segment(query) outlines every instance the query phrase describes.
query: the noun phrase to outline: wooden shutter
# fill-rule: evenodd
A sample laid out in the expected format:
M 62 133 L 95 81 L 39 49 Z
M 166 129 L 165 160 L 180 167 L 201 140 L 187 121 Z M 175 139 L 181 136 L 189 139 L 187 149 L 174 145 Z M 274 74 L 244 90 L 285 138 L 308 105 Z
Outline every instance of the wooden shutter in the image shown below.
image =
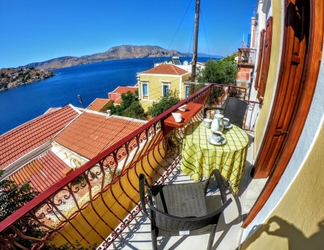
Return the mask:
M 268 75 L 269 69 L 271 51 L 272 41 L 272 35 L 273 19 L 274 18 L 270 17 L 267 22 L 266 32 L 264 44 L 264 49 L 262 62 L 260 79 L 258 93 L 257 98 L 258 96 L 259 101 L 262 101 L 264 97 L 266 87 L 266 83 Z
M 260 34 L 260 44 L 259 48 L 258 65 L 255 79 L 255 86 L 254 84 L 255 90 L 258 90 L 259 86 L 260 78 L 260 74 L 262 66 L 261 64 L 262 62 L 264 49 L 264 45 L 265 33 L 267 31 L 263 30 L 262 31 Z

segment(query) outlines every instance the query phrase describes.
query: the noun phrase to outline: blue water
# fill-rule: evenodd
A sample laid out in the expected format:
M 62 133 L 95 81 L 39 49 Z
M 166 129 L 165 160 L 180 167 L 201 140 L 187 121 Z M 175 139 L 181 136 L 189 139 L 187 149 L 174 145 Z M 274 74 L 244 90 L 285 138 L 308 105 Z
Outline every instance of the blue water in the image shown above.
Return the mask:
M 77 107 L 82 107 L 77 95 L 81 95 L 84 106 L 85 108 L 96 98 L 108 98 L 108 93 L 114 90 L 119 86 L 133 86 L 137 83 L 136 74 L 154 67 L 154 63 L 163 62 L 171 58 L 142 58 L 140 59 L 133 59 L 115 60 L 71 67 L 57 70 L 53 70 L 57 75 L 51 78 L 41 81 L 0 92 L 0 135 L 34 118 L 43 114 L 50 108 L 55 107 L 62 107 L 71 104 Z M 203 62 L 209 58 L 199 58 L 198 61 Z M 190 61 L 190 58 L 181 58 L 181 59 Z

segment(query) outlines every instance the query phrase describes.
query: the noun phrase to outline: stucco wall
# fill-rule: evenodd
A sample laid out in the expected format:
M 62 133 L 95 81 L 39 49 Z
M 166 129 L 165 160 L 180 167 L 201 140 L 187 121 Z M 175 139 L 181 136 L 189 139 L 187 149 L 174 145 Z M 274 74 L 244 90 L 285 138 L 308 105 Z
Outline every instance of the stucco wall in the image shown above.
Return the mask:
M 323 197 L 324 185 L 323 157 L 324 139 L 324 128 L 323 124 L 324 116 L 324 56 L 322 56 L 321 68 L 311 108 L 307 118 L 306 123 L 293 155 L 280 181 L 271 196 L 262 209 L 249 226 L 243 231 L 242 245 L 241 249 L 323 249 L 324 243 L 324 201 Z

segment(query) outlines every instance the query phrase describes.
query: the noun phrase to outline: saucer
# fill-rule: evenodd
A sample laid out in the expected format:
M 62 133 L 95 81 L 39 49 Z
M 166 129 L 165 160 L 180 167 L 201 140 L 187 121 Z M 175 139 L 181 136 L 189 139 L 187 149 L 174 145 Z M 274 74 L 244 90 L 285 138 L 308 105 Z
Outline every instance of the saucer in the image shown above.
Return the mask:
M 228 129 L 232 128 L 232 124 L 230 123 L 229 123 L 225 126 L 223 127 L 226 129 Z
M 222 137 L 222 139 L 218 142 L 214 141 L 214 140 L 211 135 L 209 136 L 207 136 L 207 138 L 208 142 L 214 145 L 224 145 L 226 142 L 226 138 Z

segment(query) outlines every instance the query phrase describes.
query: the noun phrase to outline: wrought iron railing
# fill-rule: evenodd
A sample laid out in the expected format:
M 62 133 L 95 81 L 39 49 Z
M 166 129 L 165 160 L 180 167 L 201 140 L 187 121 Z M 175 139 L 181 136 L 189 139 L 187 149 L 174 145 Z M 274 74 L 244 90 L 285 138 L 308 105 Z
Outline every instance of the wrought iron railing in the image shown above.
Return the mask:
M 200 103 L 204 107 L 212 105 L 220 105 L 230 95 L 243 99 L 247 101 L 247 92 L 245 88 L 219 84 L 210 84 L 150 121 L 134 132 L 98 155 L 18 210 L 0 223 L 0 249 L 73 249 L 77 248 L 90 249 L 98 247 L 102 249 L 107 247 L 114 241 L 136 216 L 140 210 L 138 203 L 139 199 L 138 190 L 138 177 L 140 173 L 145 173 L 152 183 L 163 183 L 175 168 L 177 168 L 181 160 L 181 144 L 183 136 L 183 129 L 175 129 L 169 133 L 165 133 L 163 123 L 166 118 L 179 107 L 184 104 L 190 102 Z M 255 103 L 251 102 L 247 114 L 244 129 L 252 131 L 251 122 L 247 124 L 249 113 L 254 114 Z M 193 117 L 192 121 L 202 118 L 202 110 Z

